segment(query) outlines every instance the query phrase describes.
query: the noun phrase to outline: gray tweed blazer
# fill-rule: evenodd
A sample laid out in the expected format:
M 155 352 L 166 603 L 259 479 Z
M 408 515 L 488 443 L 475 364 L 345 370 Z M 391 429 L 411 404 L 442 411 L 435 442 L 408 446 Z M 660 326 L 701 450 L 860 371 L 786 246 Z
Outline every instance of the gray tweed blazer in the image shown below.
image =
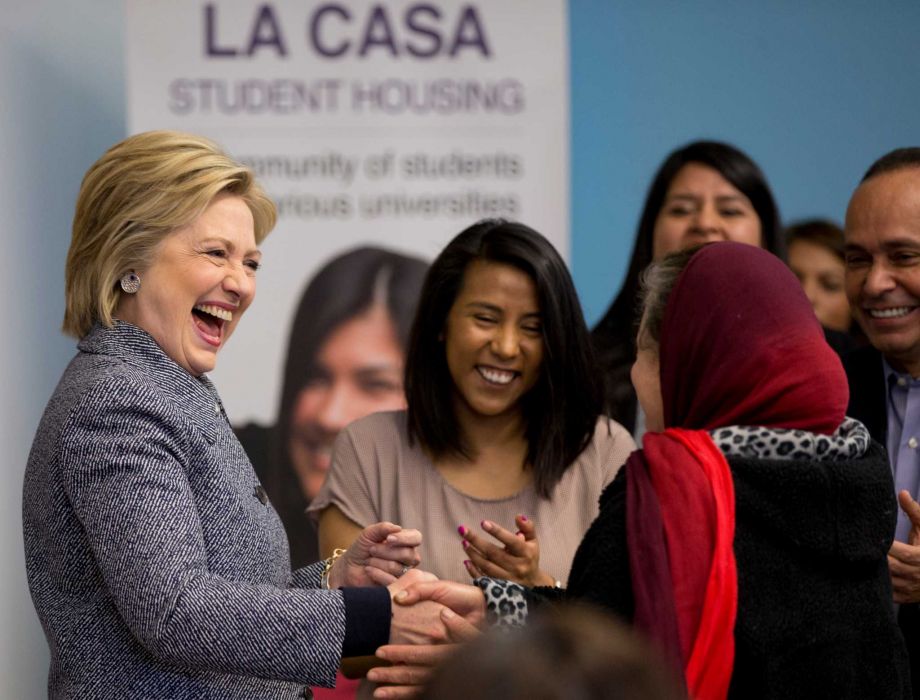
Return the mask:
M 53 698 L 206 698 L 235 699 L 304 697 L 304 685 L 332 685 L 347 625 L 342 591 L 304 590 L 318 586 L 320 564 L 291 573 L 286 535 L 225 415 L 220 399 L 207 377 L 194 378 L 169 358 L 146 332 L 120 321 L 112 329 L 97 326 L 84 338 L 48 404 L 35 437 L 25 475 L 23 512 L 26 565 L 32 597 L 50 646 L 49 696 Z

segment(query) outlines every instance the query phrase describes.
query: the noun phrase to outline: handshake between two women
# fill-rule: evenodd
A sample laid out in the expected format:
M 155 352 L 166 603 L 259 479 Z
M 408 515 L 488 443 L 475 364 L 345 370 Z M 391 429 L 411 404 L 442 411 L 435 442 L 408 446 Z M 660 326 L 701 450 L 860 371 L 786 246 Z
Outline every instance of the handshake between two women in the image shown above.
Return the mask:
M 374 698 L 413 698 L 420 694 L 433 669 L 456 649 L 457 644 L 476 638 L 486 623 L 486 607 L 484 595 L 478 587 L 438 579 L 435 575 L 416 568 L 422 563 L 417 550 L 423 537 L 418 530 L 404 529 L 391 523 L 384 522 L 366 527 L 351 546 L 335 560 L 328 574 L 328 587 L 386 585 L 393 603 L 388 644 L 377 649 L 376 656 L 384 665 L 371 668 L 367 674 L 368 680 L 381 685 L 374 690 Z

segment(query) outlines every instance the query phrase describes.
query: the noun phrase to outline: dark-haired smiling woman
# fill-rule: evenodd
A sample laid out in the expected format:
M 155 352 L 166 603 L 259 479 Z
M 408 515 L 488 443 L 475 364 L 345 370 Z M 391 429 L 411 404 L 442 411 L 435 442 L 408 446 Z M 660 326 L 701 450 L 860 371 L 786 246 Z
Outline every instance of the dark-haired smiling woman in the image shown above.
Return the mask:
M 733 241 L 761 247 L 783 258 L 784 251 L 778 209 L 764 174 L 751 158 L 730 144 L 712 141 L 694 141 L 671 152 L 660 166 L 649 186 L 633 246 L 632 256 L 620 291 L 592 332 L 602 374 L 610 415 L 638 437 L 644 433 L 644 420 L 630 378 L 630 371 L 636 356 L 635 337 L 637 298 L 640 275 L 650 264 L 673 252 L 708 242 Z
M 531 585 L 549 585 L 566 578 L 576 546 L 596 514 L 598 497 L 635 445 L 622 427 L 603 416 L 603 401 L 588 334 L 570 275 L 554 247 L 541 235 L 523 224 L 487 219 L 455 236 L 431 266 L 424 285 L 410 338 L 406 367 L 407 410 L 376 414 L 352 424 L 338 438 L 328 479 L 310 510 L 319 513 L 320 550 L 325 553 L 350 541 L 367 524 L 389 517 L 423 532 L 422 567 L 441 578 L 464 582 L 477 575 L 498 576 Z M 544 526 L 538 542 L 536 525 Z

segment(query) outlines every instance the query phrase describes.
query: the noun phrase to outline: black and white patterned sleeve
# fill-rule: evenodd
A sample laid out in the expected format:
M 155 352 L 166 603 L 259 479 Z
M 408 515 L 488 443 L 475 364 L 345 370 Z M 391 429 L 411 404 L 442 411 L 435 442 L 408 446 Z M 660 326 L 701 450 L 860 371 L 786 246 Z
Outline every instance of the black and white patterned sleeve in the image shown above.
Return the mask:
M 482 589 L 486 602 L 488 619 L 490 623 L 496 626 L 519 627 L 526 623 L 529 607 L 526 593 L 527 589 L 519 584 L 500 579 L 484 577 L 475 579 L 474 583 Z

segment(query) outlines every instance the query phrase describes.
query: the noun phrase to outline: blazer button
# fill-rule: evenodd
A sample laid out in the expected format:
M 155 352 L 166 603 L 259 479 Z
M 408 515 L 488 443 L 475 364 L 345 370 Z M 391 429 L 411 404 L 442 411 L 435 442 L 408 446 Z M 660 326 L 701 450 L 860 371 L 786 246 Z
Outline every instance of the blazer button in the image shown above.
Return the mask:
M 312 700 L 314 696 L 311 688 L 309 687 L 305 687 L 302 693 L 302 697 L 306 700 Z
M 254 493 L 255 497 L 264 505 L 268 503 L 268 497 L 267 493 L 264 488 L 260 483 L 255 486 Z M 310 696 L 312 698 L 312 690 Z M 309 688 L 306 689 L 309 690 Z

